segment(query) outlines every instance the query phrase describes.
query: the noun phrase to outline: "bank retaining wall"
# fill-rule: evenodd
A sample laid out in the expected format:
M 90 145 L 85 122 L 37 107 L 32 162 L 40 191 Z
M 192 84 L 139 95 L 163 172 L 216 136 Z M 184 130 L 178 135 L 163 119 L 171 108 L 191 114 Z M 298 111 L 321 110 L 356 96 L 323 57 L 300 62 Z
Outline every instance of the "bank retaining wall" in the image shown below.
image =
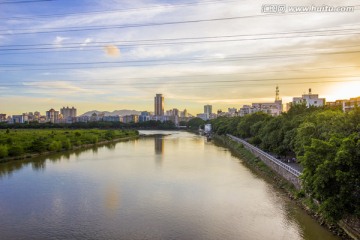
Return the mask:
M 258 148 L 250 144 L 244 140 L 236 137 L 229 134 L 226 135 L 231 138 L 233 140 L 242 144 L 245 148 L 251 152 L 260 159 L 269 167 L 287 180 L 293 184 L 296 188 L 297 189 L 301 189 L 301 181 L 299 177 L 302 174 L 299 171 L 282 162 L 269 154 Z

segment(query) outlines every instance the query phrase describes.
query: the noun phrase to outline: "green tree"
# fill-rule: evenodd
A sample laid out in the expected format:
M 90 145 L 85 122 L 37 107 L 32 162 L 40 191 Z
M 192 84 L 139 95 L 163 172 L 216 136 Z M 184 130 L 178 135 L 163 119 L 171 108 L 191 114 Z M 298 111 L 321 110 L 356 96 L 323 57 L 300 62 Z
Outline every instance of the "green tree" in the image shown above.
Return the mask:
M 195 130 L 199 128 L 201 126 L 205 124 L 205 121 L 203 119 L 199 118 L 194 118 L 190 119 L 187 123 L 187 126 L 191 129 Z
M 351 136 L 341 139 L 334 137 L 328 141 L 312 139 L 311 145 L 305 148 L 305 152 L 301 162 L 304 168 L 302 176 L 304 189 L 312 196 L 320 202 L 320 210 L 327 219 L 334 220 L 340 220 L 344 215 L 351 214 L 355 214 L 360 217 L 360 192 L 359 188 L 360 180 L 360 161 L 359 163 L 360 155 L 360 138 L 358 133 L 353 133 Z
M 271 118 L 271 116 L 262 112 L 257 112 L 257 113 L 245 115 L 244 118 L 243 116 L 237 126 L 237 132 L 240 137 L 244 138 L 248 138 L 252 137 L 251 131 L 251 127 L 257 123 L 260 122 L 265 121 Z

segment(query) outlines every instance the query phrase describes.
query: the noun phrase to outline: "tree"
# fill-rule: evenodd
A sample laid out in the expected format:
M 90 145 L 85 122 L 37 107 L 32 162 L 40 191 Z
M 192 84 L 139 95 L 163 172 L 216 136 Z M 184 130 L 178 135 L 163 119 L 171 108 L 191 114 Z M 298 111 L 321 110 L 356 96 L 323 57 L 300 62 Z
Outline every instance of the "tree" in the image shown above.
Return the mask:
M 311 145 L 305 148 L 305 153 L 302 159 L 301 163 L 304 168 L 302 176 L 304 189 L 312 196 L 320 202 L 320 210 L 327 219 L 334 220 L 338 220 L 347 214 L 355 214 L 360 217 L 360 171 L 360 149 L 359 133 L 353 133 L 351 136 L 341 139 L 334 137 L 328 141 L 312 139 Z
M 200 126 L 205 124 L 205 121 L 203 119 L 199 118 L 193 118 L 189 120 L 187 124 L 187 125 L 190 129 L 194 129 L 194 130 L 199 128 Z
M 250 114 L 246 115 L 240 119 L 240 121 L 237 126 L 237 132 L 239 136 L 243 138 L 247 138 L 252 137 L 251 131 L 251 127 L 257 123 L 263 121 L 267 120 L 271 118 L 271 116 L 262 112 L 256 112 L 258 113 Z

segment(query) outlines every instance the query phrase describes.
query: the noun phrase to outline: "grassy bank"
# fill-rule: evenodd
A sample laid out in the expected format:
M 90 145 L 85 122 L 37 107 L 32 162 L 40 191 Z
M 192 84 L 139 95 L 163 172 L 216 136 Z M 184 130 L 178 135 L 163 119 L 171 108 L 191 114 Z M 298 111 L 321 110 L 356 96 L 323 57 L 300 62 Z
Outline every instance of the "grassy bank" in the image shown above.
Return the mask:
M 255 156 L 249 151 L 241 144 L 232 140 L 225 136 L 214 135 L 214 140 L 229 148 L 234 155 L 242 159 L 247 166 L 274 186 L 282 191 L 299 206 L 305 210 L 322 225 L 328 228 L 334 234 L 339 236 L 343 239 L 352 239 L 336 224 L 332 222 L 326 221 L 324 217 L 321 216 L 318 205 L 313 199 L 306 196 L 303 191 L 299 191 L 289 182 L 270 168 L 257 157 Z
M 135 137 L 139 134 L 137 130 L 110 130 L 88 129 L 84 130 L 54 129 L 49 130 L 37 129 L 23 129 L 25 130 L 15 129 L 9 130 L 0 130 L 0 162 L 4 162 L 12 160 L 32 157 L 37 155 L 74 149 L 82 147 L 131 137 Z

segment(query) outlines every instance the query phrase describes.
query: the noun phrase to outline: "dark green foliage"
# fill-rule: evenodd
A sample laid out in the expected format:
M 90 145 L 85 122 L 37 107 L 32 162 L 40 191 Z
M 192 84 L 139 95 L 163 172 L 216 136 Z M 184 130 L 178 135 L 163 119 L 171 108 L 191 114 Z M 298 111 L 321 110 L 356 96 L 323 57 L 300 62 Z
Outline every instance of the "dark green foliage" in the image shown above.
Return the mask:
M 223 117 L 215 119 L 211 121 L 214 132 L 220 135 L 228 133 L 243 138 L 267 151 L 274 153 L 280 156 L 296 157 L 304 168 L 302 178 L 304 191 L 319 202 L 319 209 L 325 217 L 331 220 L 337 220 L 346 215 L 355 215 L 360 218 L 360 109 L 357 108 L 347 113 L 338 108 L 308 108 L 304 105 L 295 105 L 288 112 L 276 117 L 260 113 L 233 118 Z
M 107 140 L 111 140 L 115 138 L 115 134 L 114 130 L 108 130 L 107 132 L 106 130 L 105 137 Z
M 12 124 L 4 124 L 0 123 L 0 129 L 10 129 L 8 128 L 15 129 L 95 129 L 93 128 L 102 129 L 132 129 L 136 128 L 145 129 L 176 129 L 176 125 L 171 122 L 167 121 L 163 122 L 157 121 L 151 120 L 153 121 L 140 122 L 136 123 L 108 122 L 104 122 L 100 121 L 96 122 L 78 122 L 70 124 L 50 123 L 41 123 L 33 122 L 29 124 L 18 124 L 20 123 Z
M 187 123 L 188 128 L 195 130 L 200 128 L 199 127 L 205 124 L 205 121 L 200 118 L 194 118 L 190 120 Z
M 59 141 L 52 141 L 49 145 L 48 150 L 51 151 L 60 151 L 62 148 L 62 143 Z
M 3 158 L 8 156 L 8 150 L 7 146 L 1 145 L 0 146 L 0 158 Z
M 14 145 L 10 147 L 8 151 L 8 155 L 11 156 L 19 156 L 23 154 L 24 153 L 24 149 L 20 146 L 18 146 Z
M 40 153 L 48 151 L 56 151 L 69 150 L 73 148 L 73 146 L 80 146 L 84 144 L 94 144 L 100 141 L 111 140 L 126 137 L 136 136 L 139 134 L 137 130 L 100 130 L 96 129 L 80 130 L 63 130 L 55 129 L 51 130 L 37 129 L 28 130 L 22 129 L 10 131 L 9 134 L 0 134 L 0 158 L 3 158 L 7 156 L 20 156 L 27 153 Z M 7 130 L 0 130 L 3 133 Z
M 47 150 L 46 138 L 35 138 L 37 139 L 33 140 L 29 149 L 33 152 L 39 153 L 43 152 Z

